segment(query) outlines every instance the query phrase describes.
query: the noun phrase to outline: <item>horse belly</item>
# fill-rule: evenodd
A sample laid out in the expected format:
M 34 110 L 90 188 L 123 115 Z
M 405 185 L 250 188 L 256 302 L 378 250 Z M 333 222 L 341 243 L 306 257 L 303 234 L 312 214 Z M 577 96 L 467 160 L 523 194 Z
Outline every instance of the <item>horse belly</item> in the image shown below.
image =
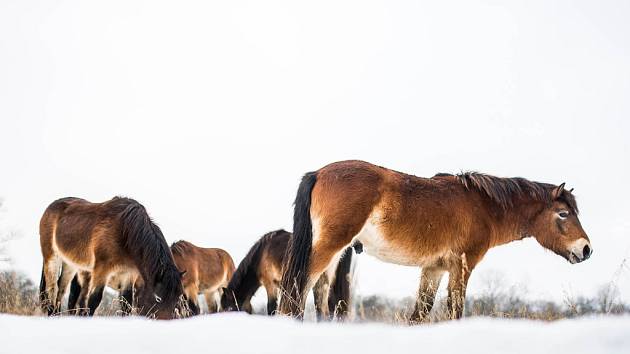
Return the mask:
M 368 221 L 364 226 L 359 234 L 354 238 L 361 242 L 366 253 L 386 262 L 395 264 L 411 266 L 419 266 L 424 263 L 422 258 L 413 250 L 407 250 L 400 246 L 390 241 L 384 236 L 383 232 L 379 229 L 378 225 Z

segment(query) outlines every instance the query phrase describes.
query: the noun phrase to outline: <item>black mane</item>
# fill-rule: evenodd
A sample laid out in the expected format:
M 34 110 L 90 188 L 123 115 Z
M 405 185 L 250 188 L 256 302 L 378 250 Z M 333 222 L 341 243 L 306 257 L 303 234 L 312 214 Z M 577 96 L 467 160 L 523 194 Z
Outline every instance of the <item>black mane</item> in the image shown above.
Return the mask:
M 160 281 L 165 292 L 158 295 L 162 297 L 162 302 L 167 304 L 173 301 L 177 301 L 181 291 L 181 276 L 175 264 L 169 247 L 159 227 L 152 221 L 143 205 L 133 199 L 117 197 L 110 201 L 124 208 L 120 214 L 121 226 L 121 232 L 125 243 L 124 246 L 137 262 L 138 267 L 147 285 L 153 287 L 156 281 Z

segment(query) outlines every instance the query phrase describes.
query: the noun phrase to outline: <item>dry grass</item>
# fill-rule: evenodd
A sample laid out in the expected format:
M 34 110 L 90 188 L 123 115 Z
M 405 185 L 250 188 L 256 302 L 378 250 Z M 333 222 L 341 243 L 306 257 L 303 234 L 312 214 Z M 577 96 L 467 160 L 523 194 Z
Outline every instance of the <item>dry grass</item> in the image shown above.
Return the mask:
M 549 321 L 593 315 L 609 315 L 630 314 L 630 305 L 622 302 L 616 285 L 622 275 L 628 268 L 625 260 L 610 283 L 603 286 L 596 296 L 592 298 L 570 296 L 566 294 L 563 302 L 543 301 L 532 301 L 526 299 L 524 290 L 514 287 L 504 288 L 505 281 L 501 279 L 488 281 L 483 291 L 478 296 L 469 296 L 466 301 L 465 317 L 474 317 L 479 316 L 505 318 L 520 318 Z M 32 281 L 21 274 L 11 271 L 2 271 L 0 275 L 0 313 L 8 313 L 22 315 L 42 315 L 38 303 L 38 288 Z M 365 297 L 355 297 L 350 321 L 359 322 L 381 322 L 393 324 L 405 325 L 413 307 L 415 299 L 409 297 L 402 299 L 395 299 L 379 296 L 367 296 Z M 121 301 L 110 292 L 105 292 L 102 303 L 96 314 L 102 316 L 121 316 Z M 438 299 L 431 315 L 431 323 L 447 320 L 445 299 Z M 315 320 L 310 314 L 314 310 L 309 306 L 305 315 L 306 320 Z M 262 314 L 266 313 L 266 309 L 262 307 L 254 311 Z M 68 312 L 61 312 L 62 316 Z
M 40 313 L 38 302 L 38 290 L 31 280 L 20 274 L 13 271 L 0 272 L 0 313 L 8 313 L 22 315 L 35 315 Z

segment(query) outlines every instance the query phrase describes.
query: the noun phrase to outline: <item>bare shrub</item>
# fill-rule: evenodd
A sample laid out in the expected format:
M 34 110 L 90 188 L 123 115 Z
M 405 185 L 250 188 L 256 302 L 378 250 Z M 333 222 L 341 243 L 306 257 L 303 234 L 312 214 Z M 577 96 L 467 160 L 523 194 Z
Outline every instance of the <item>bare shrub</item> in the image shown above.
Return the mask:
M 39 313 L 38 298 L 38 289 L 32 281 L 22 274 L 14 271 L 4 271 L 0 273 L 0 313 L 6 313 L 24 315 L 33 315 Z

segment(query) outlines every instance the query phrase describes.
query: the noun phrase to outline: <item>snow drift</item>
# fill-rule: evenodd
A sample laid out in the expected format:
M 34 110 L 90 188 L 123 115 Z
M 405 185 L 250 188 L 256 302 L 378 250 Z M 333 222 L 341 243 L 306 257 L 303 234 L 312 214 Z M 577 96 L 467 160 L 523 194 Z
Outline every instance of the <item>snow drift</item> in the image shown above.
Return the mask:
M 14 354 L 25 353 L 82 353 L 197 353 L 338 353 L 378 353 L 382 354 L 410 352 L 471 353 L 630 353 L 630 317 L 603 317 L 561 321 L 550 323 L 519 320 L 473 319 L 413 327 L 394 326 L 379 324 L 331 324 L 299 323 L 287 318 L 273 318 L 235 314 L 221 314 L 174 321 L 154 321 L 137 318 L 94 318 L 90 319 L 65 317 L 58 318 L 24 317 L 0 315 L 0 353 Z

